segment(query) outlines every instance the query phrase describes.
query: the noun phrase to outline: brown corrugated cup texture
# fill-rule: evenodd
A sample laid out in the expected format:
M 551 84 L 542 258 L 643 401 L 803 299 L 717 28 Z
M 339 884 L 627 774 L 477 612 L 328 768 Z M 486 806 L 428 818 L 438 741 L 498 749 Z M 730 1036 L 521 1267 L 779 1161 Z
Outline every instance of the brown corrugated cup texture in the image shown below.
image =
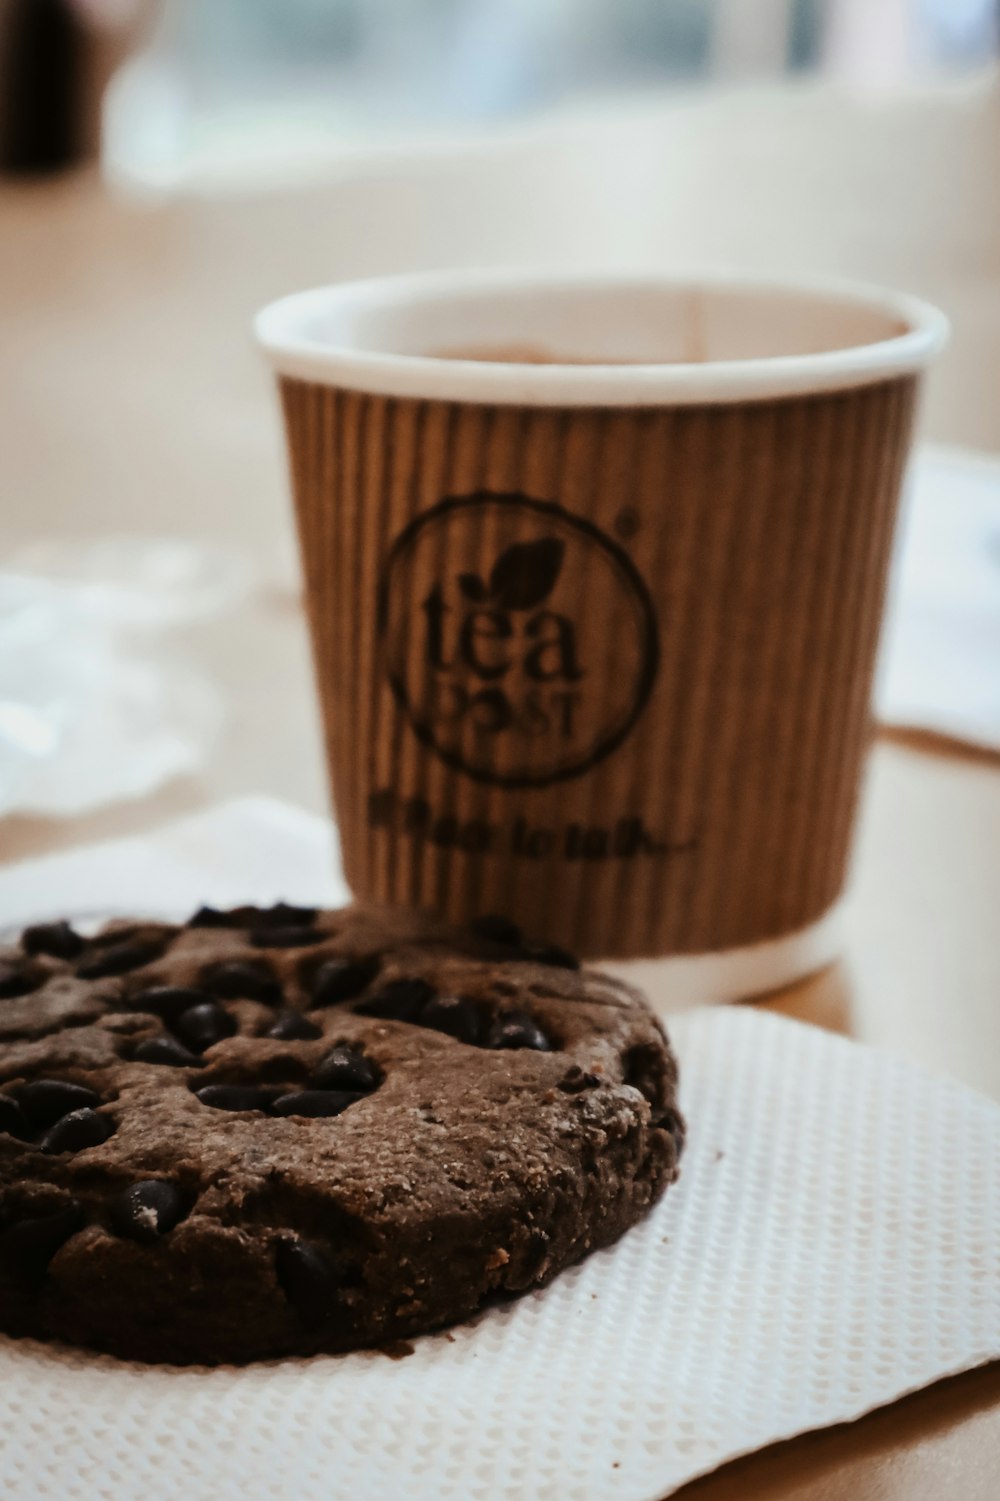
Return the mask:
M 910 375 L 835 393 L 719 405 L 610 409 L 524 407 L 390 398 L 281 378 L 308 607 L 333 794 L 348 880 L 358 896 L 437 909 L 458 920 L 497 910 L 582 953 L 624 957 L 712 952 L 792 933 L 822 916 L 841 892 L 869 724 L 870 694 L 893 525 L 917 387 Z

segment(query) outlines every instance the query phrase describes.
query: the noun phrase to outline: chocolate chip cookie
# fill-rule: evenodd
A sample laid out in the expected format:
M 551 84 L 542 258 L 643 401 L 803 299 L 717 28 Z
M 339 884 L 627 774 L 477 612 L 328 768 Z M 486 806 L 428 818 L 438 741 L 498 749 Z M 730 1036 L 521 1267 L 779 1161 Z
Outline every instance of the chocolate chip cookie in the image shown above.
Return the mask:
M 0 1328 L 12 1334 L 56 1337 L 142 1360 L 209 1363 L 361 1347 L 422 1333 L 473 1314 L 491 1298 L 536 1288 L 637 1222 L 677 1174 L 684 1127 L 676 1107 L 676 1068 L 661 1026 L 638 993 L 550 946 L 530 944 L 506 919 L 487 916 L 462 933 L 416 914 L 366 906 L 324 912 L 282 904 L 268 909 L 199 910 L 186 925 L 117 920 L 89 938 L 62 922 L 28 928 L 17 945 L 0 948 Z

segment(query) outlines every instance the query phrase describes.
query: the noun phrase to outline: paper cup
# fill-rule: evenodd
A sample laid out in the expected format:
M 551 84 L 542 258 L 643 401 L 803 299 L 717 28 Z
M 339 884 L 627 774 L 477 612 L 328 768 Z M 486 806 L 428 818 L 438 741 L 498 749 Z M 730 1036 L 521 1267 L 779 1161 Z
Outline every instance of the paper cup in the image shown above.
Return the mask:
M 585 955 L 667 957 L 689 997 L 733 997 L 788 982 L 836 953 L 835 907 L 842 889 L 870 715 L 869 700 L 892 532 L 921 370 L 946 337 L 943 316 L 915 299 L 868 289 L 767 285 L 731 280 L 437 274 L 340 285 L 288 297 L 261 312 L 256 329 L 280 381 L 331 781 L 348 879 L 357 896 L 436 909 L 459 921 L 493 910 Z

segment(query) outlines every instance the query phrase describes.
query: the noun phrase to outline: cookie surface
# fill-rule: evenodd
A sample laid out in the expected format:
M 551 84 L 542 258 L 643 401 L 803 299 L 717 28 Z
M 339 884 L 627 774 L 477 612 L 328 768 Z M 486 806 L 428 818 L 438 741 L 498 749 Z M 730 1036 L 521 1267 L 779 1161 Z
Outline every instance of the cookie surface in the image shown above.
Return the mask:
M 18 945 L 0 948 L 0 1330 L 63 1339 L 137 1359 L 212 1363 L 362 1347 L 416 1334 L 468 1317 L 492 1297 L 534 1289 L 638 1221 L 677 1174 L 684 1127 L 676 1108 L 676 1066 L 659 1023 L 638 993 L 552 949 L 527 944 L 508 922 L 486 918 L 462 934 L 417 914 L 367 907 L 322 912 L 284 906 L 200 912 L 186 926 L 117 921 L 86 940 L 64 923 L 27 929 Z

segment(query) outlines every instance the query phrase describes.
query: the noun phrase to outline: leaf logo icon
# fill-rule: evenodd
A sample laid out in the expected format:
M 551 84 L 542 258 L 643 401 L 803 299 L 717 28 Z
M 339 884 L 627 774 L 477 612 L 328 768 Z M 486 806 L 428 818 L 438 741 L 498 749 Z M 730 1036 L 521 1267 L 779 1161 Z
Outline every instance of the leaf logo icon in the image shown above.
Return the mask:
M 511 611 L 525 611 L 536 607 L 545 601 L 555 585 L 562 567 L 565 545 L 560 539 L 550 537 L 531 542 L 511 544 L 495 561 L 489 577 L 489 594 L 503 609 Z
M 476 573 L 465 572 L 459 575 L 459 585 L 466 598 L 477 603 L 484 603 L 488 598 L 488 592 L 486 586 Z

